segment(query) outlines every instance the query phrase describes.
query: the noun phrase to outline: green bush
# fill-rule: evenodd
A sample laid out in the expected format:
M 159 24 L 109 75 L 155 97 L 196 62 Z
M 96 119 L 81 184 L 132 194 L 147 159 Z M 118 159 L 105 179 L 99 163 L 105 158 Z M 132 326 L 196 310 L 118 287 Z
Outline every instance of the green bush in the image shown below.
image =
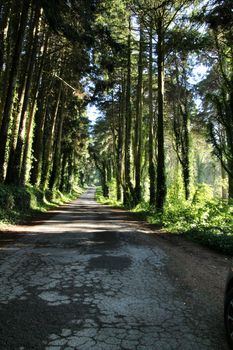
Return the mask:
M 0 185 L 0 208 L 2 208 L 6 210 L 10 210 L 14 208 L 15 207 L 15 203 L 13 194 L 11 190 L 6 186 Z
M 148 204 L 150 203 L 141 203 L 132 211 L 143 213 L 149 223 L 161 225 L 168 232 L 178 234 L 183 234 L 189 239 L 230 255 L 233 255 L 233 204 L 229 204 L 223 200 L 214 198 L 212 188 L 205 184 L 197 185 L 192 201 L 185 201 L 182 196 L 176 197 L 173 191 L 168 192 L 167 201 L 164 210 L 164 214 L 156 213 L 155 209 Z
M 26 187 L 25 189 L 14 187 L 16 188 L 12 188 L 14 197 L 15 204 L 14 208 L 17 209 L 18 209 L 23 212 L 30 210 L 31 198 L 30 192 L 29 192 Z
M 44 192 L 40 189 L 29 185 L 27 186 L 21 187 L 10 185 L 0 185 L 0 223 L 17 223 L 23 220 L 27 217 L 33 216 L 36 212 L 43 212 L 49 209 L 69 201 L 78 197 L 83 191 L 81 188 L 77 187 L 68 194 L 63 194 L 59 191 L 56 190 L 52 192 L 47 190 Z
M 213 197 L 213 190 L 210 185 L 202 184 L 198 184 L 194 192 L 193 198 L 188 201 L 184 201 L 184 194 L 177 196 L 177 189 L 172 187 L 169 189 L 166 203 L 163 214 L 156 212 L 155 207 L 151 206 L 148 202 L 142 202 L 135 207 L 132 211 L 140 214 L 141 218 L 145 219 L 150 223 L 162 226 L 167 232 L 175 234 L 182 234 L 189 239 L 216 250 L 232 256 L 233 254 L 233 203 L 229 204 L 226 200 L 217 199 Z M 103 204 L 119 204 L 110 199 L 107 199 L 102 196 L 101 188 L 97 188 L 96 195 L 97 201 Z
M 107 198 L 103 196 L 102 188 L 100 186 L 96 187 L 96 193 L 95 197 L 97 202 L 101 204 L 110 205 L 120 207 L 122 206 L 122 203 L 116 200 L 116 182 L 117 181 L 113 180 L 112 181 L 108 183 L 109 189 L 109 197 Z

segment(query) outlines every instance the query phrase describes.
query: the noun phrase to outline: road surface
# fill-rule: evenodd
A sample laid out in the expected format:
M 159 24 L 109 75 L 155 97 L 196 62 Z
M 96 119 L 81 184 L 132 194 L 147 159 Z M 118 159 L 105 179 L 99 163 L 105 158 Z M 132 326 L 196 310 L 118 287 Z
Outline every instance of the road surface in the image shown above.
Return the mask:
M 133 219 L 132 215 L 122 210 L 99 205 L 94 200 L 94 189 L 90 189 L 80 199 L 61 208 L 60 212 L 45 222 L 25 229 L 25 235 L 12 243 L 3 245 L 0 250 L 0 350 L 6 350 L 45 350 L 127 350 L 208 350 L 227 349 L 222 316 L 222 301 L 225 277 L 228 263 L 226 258 L 187 242 L 179 243 L 178 239 L 171 239 L 158 235 L 145 225 Z

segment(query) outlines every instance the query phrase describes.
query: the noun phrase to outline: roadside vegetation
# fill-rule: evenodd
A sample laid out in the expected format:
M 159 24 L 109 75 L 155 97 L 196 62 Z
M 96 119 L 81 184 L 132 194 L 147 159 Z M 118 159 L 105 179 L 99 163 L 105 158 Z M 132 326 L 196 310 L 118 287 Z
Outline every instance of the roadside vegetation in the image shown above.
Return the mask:
M 32 220 L 42 214 L 48 210 L 54 209 L 58 206 L 77 198 L 82 192 L 83 194 L 83 189 L 76 187 L 70 192 L 65 194 L 60 192 L 59 190 L 51 192 L 50 190 L 43 191 L 29 185 L 22 187 L 11 185 L 0 185 L 0 231 L 6 224 L 19 224 L 25 222 L 23 221 Z
M 151 206 L 148 201 L 142 202 L 135 207 L 131 211 L 144 220 L 151 224 L 155 225 L 168 234 L 172 234 L 181 235 L 188 239 L 213 249 L 219 252 L 232 256 L 233 254 L 233 203 L 229 204 L 227 200 L 218 199 L 213 196 L 213 192 L 210 186 L 206 185 L 200 185 L 196 191 L 192 201 L 185 201 L 180 195 L 180 199 L 170 191 L 163 213 L 158 213 L 155 207 Z M 110 194 L 108 198 L 104 197 L 101 187 L 98 187 L 96 191 L 96 199 L 99 203 L 107 205 L 124 208 L 123 203 L 116 200 L 116 195 L 113 184 L 109 183 Z

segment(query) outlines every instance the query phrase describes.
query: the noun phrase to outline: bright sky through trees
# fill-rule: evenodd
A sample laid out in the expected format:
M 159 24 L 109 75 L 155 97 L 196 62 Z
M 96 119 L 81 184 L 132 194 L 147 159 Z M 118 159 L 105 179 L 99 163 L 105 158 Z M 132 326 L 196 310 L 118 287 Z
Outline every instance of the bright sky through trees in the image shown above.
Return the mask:
M 101 113 L 99 109 L 94 105 L 88 105 L 87 108 L 87 115 L 89 120 L 90 120 L 92 124 L 94 124 L 97 118 L 101 116 Z

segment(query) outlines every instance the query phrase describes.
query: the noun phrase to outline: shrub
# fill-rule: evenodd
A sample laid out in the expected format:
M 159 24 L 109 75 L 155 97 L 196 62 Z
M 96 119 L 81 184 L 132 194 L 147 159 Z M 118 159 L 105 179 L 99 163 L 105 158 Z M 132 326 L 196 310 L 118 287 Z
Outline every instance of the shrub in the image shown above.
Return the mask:
M 65 195 L 58 191 L 53 191 L 53 192 L 46 190 L 44 193 L 42 190 L 29 185 L 27 186 L 21 187 L 10 185 L 0 185 L 0 222 L 5 223 L 16 223 L 20 221 L 26 217 L 30 216 L 39 211 L 41 212 L 53 207 L 57 206 L 63 203 L 78 197 L 82 193 L 82 189 L 78 188 L 78 187 L 70 193 Z

